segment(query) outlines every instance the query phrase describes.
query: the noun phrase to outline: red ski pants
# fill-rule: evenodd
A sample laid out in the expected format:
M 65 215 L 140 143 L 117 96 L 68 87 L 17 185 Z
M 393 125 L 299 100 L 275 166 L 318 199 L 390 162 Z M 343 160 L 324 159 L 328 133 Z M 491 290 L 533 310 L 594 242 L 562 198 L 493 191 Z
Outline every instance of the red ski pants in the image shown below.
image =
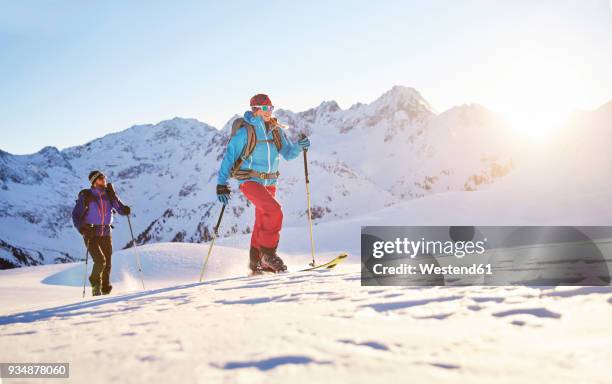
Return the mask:
M 276 185 L 264 186 L 258 182 L 250 181 L 240 184 L 240 189 L 249 201 L 255 205 L 255 222 L 253 228 L 251 239 L 251 246 L 259 249 L 261 247 L 272 248 L 276 248 L 279 241 L 282 226 L 283 214 L 279 202 L 275 199 Z

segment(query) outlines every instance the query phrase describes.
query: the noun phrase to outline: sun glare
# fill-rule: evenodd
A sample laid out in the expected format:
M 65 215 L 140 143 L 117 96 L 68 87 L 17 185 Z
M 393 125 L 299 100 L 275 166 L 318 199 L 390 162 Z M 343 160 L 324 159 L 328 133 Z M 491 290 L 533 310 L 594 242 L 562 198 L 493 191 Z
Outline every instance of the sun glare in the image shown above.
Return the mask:
M 525 55 L 508 64 L 508 68 L 498 83 L 497 108 L 510 126 L 530 139 L 535 140 L 546 139 L 552 133 L 566 122 L 575 108 L 579 92 L 577 88 L 580 75 L 567 60 L 551 61 L 545 52 L 538 55 Z

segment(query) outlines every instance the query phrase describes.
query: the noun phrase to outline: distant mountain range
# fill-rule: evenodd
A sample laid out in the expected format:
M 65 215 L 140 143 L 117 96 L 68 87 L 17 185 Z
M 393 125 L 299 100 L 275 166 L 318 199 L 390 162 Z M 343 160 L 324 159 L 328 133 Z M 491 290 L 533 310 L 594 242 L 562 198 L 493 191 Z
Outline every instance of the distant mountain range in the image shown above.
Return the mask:
M 193 119 L 176 118 L 155 124 L 138 125 L 62 151 L 49 146 L 32 155 L 13 155 L 0 150 L 0 268 L 73 261 L 84 257 L 83 243 L 71 222 L 71 211 L 78 191 L 88 186 L 87 175 L 92 169 L 101 169 L 115 185 L 122 200 L 132 206 L 134 231 L 139 244 L 162 241 L 201 242 L 209 240 L 219 208 L 215 194 L 216 176 L 234 116 L 221 130 Z M 312 147 L 309 152 L 313 213 L 316 223 L 359 216 L 408 200 L 446 191 L 473 191 L 492 183 L 511 172 L 525 152 L 523 144 L 498 116 L 481 105 L 462 105 L 438 114 L 415 89 L 396 86 L 369 104 L 358 103 L 344 110 L 335 101 L 327 101 L 314 108 L 298 113 L 280 109 L 274 114 L 289 127 L 288 132 L 294 139 L 300 132 L 311 136 Z M 282 203 L 287 227 L 306 224 L 303 164 L 299 158 L 291 162 L 282 162 L 278 197 Z M 609 142 L 612 107 L 611 102 L 598 110 L 577 115 L 570 126 L 565 144 L 571 143 L 576 130 L 589 126 L 588 147 Z M 221 236 L 251 232 L 253 210 L 234 185 L 234 194 L 220 231 Z M 125 220 L 117 218 L 113 245 L 120 249 L 128 244 L 129 234 Z M 589 157 L 590 149 L 580 156 Z

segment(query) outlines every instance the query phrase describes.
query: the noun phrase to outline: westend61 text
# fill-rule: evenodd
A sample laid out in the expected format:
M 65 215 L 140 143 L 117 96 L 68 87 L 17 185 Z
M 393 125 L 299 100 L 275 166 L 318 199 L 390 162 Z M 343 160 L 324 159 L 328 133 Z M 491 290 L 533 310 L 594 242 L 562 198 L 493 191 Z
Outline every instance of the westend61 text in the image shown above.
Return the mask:
M 401 264 L 397 266 L 384 266 L 381 264 L 375 264 L 372 270 L 375 275 L 415 275 L 419 274 L 424 275 L 492 275 L 491 264 L 476 264 L 461 266 L 455 266 L 451 265 L 443 266 L 439 266 L 435 264 L 419 264 L 418 266 L 406 264 Z

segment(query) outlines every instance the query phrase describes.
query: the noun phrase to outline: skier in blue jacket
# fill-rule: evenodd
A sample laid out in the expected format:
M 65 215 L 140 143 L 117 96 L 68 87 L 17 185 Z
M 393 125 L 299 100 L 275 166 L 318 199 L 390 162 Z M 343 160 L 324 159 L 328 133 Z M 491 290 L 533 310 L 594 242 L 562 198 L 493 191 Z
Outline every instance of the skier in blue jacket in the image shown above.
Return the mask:
M 234 176 L 238 181 L 240 190 L 255 207 L 255 216 L 250 245 L 250 258 L 249 267 L 254 275 L 264 270 L 275 272 L 286 271 L 286 266 L 276 252 L 280 237 L 283 215 L 280 203 L 275 198 L 277 180 L 279 175 L 278 168 L 280 156 L 287 160 L 295 159 L 302 150 L 310 146 L 310 140 L 305 137 L 295 143 L 288 137 L 283 128 L 272 115 L 273 106 L 269 97 L 264 94 L 257 94 L 250 99 L 251 110 L 244 113 L 244 117 L 234 122 L 233 134 L 229 142 L 218 173 L 217 188 L 218 200 L 227 205 L 230 195 L 230 190 L 227 184 L 229 178 Z M 249 140 L 254 147 L 248 156 L 244 156 L 245 148 L 249 147 Z
M 72 213 L 73 223 L 83 237 L 86 246 L 93 259 L 94 264 L 92 272 L 89 278 L 92 288 L 92 294 L 96 296 L 110 293 L 112 289 L 110 282 L 112 251 L 112 245 L 111 234 L 114 211 L 122 215 L 129 215 L 131 211 L 130 207 L 123 204 L 116 194 L 112 185 L 106 182 L 106 176 L 96 169 L 89 174 L 89 180 L 91 187 L 80 192 Z

